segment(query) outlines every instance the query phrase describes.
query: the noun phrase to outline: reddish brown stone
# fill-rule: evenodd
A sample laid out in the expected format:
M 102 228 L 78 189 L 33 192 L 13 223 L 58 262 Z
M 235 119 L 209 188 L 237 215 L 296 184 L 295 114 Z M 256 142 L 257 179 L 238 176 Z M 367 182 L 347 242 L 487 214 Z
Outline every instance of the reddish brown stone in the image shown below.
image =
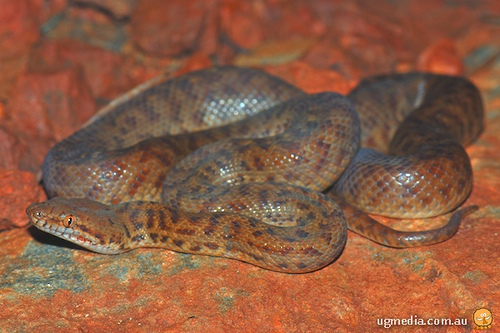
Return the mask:
M 362 75 L 361 71 L 348 55 L 335 43 L 328 39 L 324 39 L 319 41 L 308 51 L 303 60 L 308 63 L 314 64 L 320 68 L 329 68 L 333 69 L 345 77 L 350 80 L 357 81 Z
M 111 16 L 94 8 L 74 6 L 69 6 L 65 10 L 56 21 L 45 29 L 45 36 L 55 40 L 64 39 L 85 40 L 91 45 L 99 46 L 105 49 L 117 52 L 125 47 L 127 41 L 124 30 L 124 26 L 115 22 Z
M 11 106 L 9 120 L 12 125 L 23 123 L 23 133 L 28 136 L 54 137 L 57 141 L 62 139 L 74 131 L 95 112 L 94 102 L 89 89 L 80 71 L 74 67 L 51 73 L 32 73 L 20 77 L 12 90 L 12 94 L 9 102 Z
M 187 3 L 180 0 L 169 1 L 155 0 L 145 0 L 139 2 L 131 18 L 131 35 L 135 44 L 141 49 L 149 53 L 161 55 L 178 55 L 195 50 L 198 46 L 200 38 L 203 39 L 206 20 L 210 23 L 210 18 L 204 16 L 207 10 L 212 5 L 212 1 L 191 1 Z
M 38 20 L 36 13 L 37 8 L 30 5 L 30 1 L 26 0 L 15 1 L 1 0 L 0 5 L 2 9 L 0 12 L 0 22 L 3 22 L 0 26 L 0 40 L 2 44 L 2 57 L 7 58 L 22 54 L 27 52 L 29 48 L 39 37 Z
M 0 61 L 0 71 L 3 75 L 0 75 L 0 98 L 5 97 L 16 76 L 20 74 L 25 69 L 29 54 L 29 50 L 32 45 L 39 37 L 39 33 L 37 8 L 30 5 L 30 1 L 26 0 L 14 1 L 4 0 L 0 0 Z
M 118 54 L 74 40 L 63 39 L 56 41 L 45 41 L 38 46 L 34 51 L 30 63 L 30 70 L 37 72 L 50 72 L 62 70 L 73 64 L 77 65 L 83 69 L 83 79 L 90 88 L 94 97 L 104 99 L 110 100 L 140 84 L 154 76 L 158 71 L 153 69 L 150 74 L 141 66 L 128 59 Z
M 311 46 L 316 43 L 314 39 L 289 39 L 291 40 L 273 41 L 269 41 L 261 44 L 247 53 L 241 54 L 235 58 L 234 63 L 239 66 L 247 67 L 269 65 L 276 65 L 291 62 L 300 58 L 304 55 Z
M 19 141 L 17 135 L 10 132 L 10 130 L 4 128 L 0 128 L 0 151 L 2 155 L 2 158 L 0 162 L 0 167 L 5 168 L 9 168 L 14 169 L 18 167 L 19 161 L 21 157 L 23 147 L 26 151 L 26 149 Z
M 348 82 L 345 77 L 341 76 L 338 72 L 326 69 L 316 68 L 304 62 L 296 62 L 288 65 L 269 67 L 268 71 L 273 74 L 283 78 L 300 88 L 309 93 L 315 93 L 327 91 L 333 91 L 346 94 L 352 89 L 353 84 Z
M 0 169 L 0 187 L 2 191 L 0 195 L 0 207 L 2 207 L 2 216 L 0 220 L 0 231 L 8 228 L 12 226 L 17 227 L 24 227 L 30 222 L 23 214 L 19 214 L 19 212 L 25 210 L 30 203 L 45 200 L 45 196 L 41 188 L 37 184 L 36 178 L 34 173 Z
M 187 60 L 180 69 L 176 71 L 175 76 L 179 76 L 183 74 L 209 67 L 213 64 L 211 60 L 204 54 L 200 53 L 196 53 Z
M 137 3 L 137 0 L 122 0 L 118 1 L 114 0 L 73 0 L 73 2 L 81 5 L 94 6 L 100 8 L 109 12 L 114 17 L 118 19 L 123 19 L 129 17 L 132 13 Z
M 313 6 L 298 1 L 294 1 L 287 3 L 283 3 L 271 1 L 251 2 L 247 2 L 234 0 L 227 0 L 222 2 L 219 13 L 221 25 L 221 34 L 229 40 L 236 48 L 250 49 L 254 48 L 263 42 L 273 43 L 275 41 L 300 40 L 320 37 L 326 30 L 326 26 L 323 21 L 318 19 L 313 10 Z
M 62 11 L 68 4 L 68 0 L 28 0 L 29 5 L 34 12 L 33 15 L 37 14 L 38 24 L 45 24 L 52 19 L 56 15 Z
M 3 138 L 0 148 L 4 157 L 1 166 L 8 168 L 18 167 L 24 170 L 37 170 L 40 166 L 44 156 L 52 144 L 71 134 L 76 129 L 95 112 L 95 106 L 88 87 L 83 79 L 80 71 L 74 67 L 51 73 L 35 73 L 27 74 L 19 78 L 11 90 L 10 98 L 5 113 L 5 117 L 0 133 Z M 20 125 L 23 131 L 19 131 Z
M 448 39 L 443 39 L 425 49 L 423 53 L 419 57 L 417 63 L 417 69 L 421 71 L 433 72 L 438 73 L 452 75 L 459 75 L 464 73 L 464 66 L 453 42 Z
M 227 38 L 228 38 L 230 43 L 233 43 L 237 46 L 245 49 L 254 47 L 260 43 L 264 38 L 264 29 L 262 21 L 257 12 L 260 6 L 256 2 L 252 7 L 252 3 L 248 2 L 233 0 L 227 0 L 222 3 L 219 13 L 221 28 L 221 34 Z M 253 10 L 255 6 L 257 9 Z

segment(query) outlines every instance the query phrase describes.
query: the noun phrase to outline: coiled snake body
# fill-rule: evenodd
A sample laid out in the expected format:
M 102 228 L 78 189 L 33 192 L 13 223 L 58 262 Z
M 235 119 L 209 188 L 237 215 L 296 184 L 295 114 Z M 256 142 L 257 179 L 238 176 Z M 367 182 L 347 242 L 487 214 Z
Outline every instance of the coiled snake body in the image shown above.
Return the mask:
M 347 227 L 377 242 L 393 247 L 406 247 L 437 243 L 451 237 L 458 227 L 461 218 L 473 208 L 458 210 L 442 228 L 417 232 L 400 232 L 386 227 L 357 210 L 396 217 L 431 217 L 451 211 L 465 200 L 472 188 L 471 164 L 463 146 L 474 140 L 482 130 L 483 109 L 479 91 L 464 78 L 415 73 L 383 76 L 363 81 L 347 98 L 335 93 L 307 94 L 275 77 L 257 70 L 232 67 L 216 67 L 181 76 L 152 87 L 130 99 L 54 146 L 47 155 L 43 167 L 43 182 L 51 201 L 29 205 L 27 212 L 33 224 L 40 229 L 100 253 L 113 254 L 141 247 L 161 247 L 176 251 L 234 258 L 269 269 L 284 272 L 308 272 L 324 267 L 337 257 L 345 244 Z

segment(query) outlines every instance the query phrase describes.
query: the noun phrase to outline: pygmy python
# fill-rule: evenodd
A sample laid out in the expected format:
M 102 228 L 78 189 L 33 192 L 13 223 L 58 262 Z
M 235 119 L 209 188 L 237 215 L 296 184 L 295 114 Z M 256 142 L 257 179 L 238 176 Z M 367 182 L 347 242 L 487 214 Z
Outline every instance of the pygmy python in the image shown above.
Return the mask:
M 379 223 L 360 211 L 394 217 L 426 218 L 450 212 L 466 200 L 472 188 L 472 167 L 463 146 L 476 139 L 483 129 L 483 105 L 478 90 L 465 78 L 419 73 L 385 75 L 365 80 L 346 97 L 336 93 L 307 94 L 276 77 L 255 69 L 228 67 L 216 67 L 183 75 L 153 86 L 124 102 L 54 146 L 46 156 L 43 166 L 43 184 L 51 200 L 30 205 L 26 210 L 33 226 L 98 253 L 115 254 L 142 247 L 159 247 L 181 252 L 234 258 L 271 270 L 293 273 L 309 272 L 322 268 L 338 257 L 346 242 L 347 228 L 379 243 L 394 247 L 420 246 L 444 241 L 455 233 L 463 216 L 473 211 L 474 206 L 454 212 L 447 224 L 439 229 L 413 232 L 396 231 Z

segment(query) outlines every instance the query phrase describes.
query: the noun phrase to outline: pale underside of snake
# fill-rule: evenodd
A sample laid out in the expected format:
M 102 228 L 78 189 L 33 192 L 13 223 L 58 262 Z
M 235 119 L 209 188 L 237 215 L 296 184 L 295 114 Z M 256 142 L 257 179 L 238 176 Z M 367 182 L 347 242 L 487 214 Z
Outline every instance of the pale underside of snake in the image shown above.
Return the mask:
M 53 147 L 43 163 L 43 184 L 51 200 L 30 205 L 27 211 L 33 226 L 98 253 L 115 254 L 142 247 L 156 247 L 182 252 L 233 258 L 275 271 L 301 273 L 320 269 L 336 259 L 344 247 L 348 228 L 378 243 L 394 247 L 409 247 L 433 244 L 446 240 L 456 232 L 462 218 L 476 208 L 470 207 L 457 210 L 443 227 L 433 230 L 406 232 L 390 229 L 361 212 L 397 217 L 422 218 L 440 215 L 456 209 L 470 194 L 472 187 L 472 168 L 464 146 L 476 139 L 483 129 L 483 108 L 480 94 L 473 84 L 464 78 L 418 73 L 386 75 L 365 80 L 346 97 L 332 92 L 309 95 L 277 78 L 259 70 L 233 67 L 215 67 L 175 78 L 153 86 L 117 106 Z

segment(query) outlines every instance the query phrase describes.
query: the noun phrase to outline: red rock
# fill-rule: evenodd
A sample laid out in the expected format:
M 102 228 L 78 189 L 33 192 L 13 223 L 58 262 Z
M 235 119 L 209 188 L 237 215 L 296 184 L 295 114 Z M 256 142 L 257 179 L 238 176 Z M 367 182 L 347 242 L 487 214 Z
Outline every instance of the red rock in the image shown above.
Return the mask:
M 36 132 L 27 132 L 19 133 L 19 125 L 10 121 L 6 121 L 0 125 L 0 154 L 2 157 L 0 160 L 0 168 L 8 169 L 12 170 L 17 169 L 26 170 L 34 172 L 38 172 L 48 149 L 55 141 L 53 137 L 44 137 L 38 136 Z
M 448 39 L 443 39 L 425 49 L 418 59 L 417 64 L 417 70 L 452 75 L 459 75 L 464 73 L 464 67 L 461 58 L 453 42 Z
M 12 95 L 9 103 L 12 107 L 9 112 L 9 121 L 14 124 L 23 123 L 23 134 L 31 133 L 36 136 L 51 137 L 60 140 L 70 134 L 95 113 L 95 105 L 90 90 L 86 84 L 81 72 L 74 67 L 51 73 L 32 73 L 20 77 L 12 91 Z
M 349 83 L 346 78 L 339 74 L 338 72 L 326 69 L 316 68 L 304 62 L 294 62 L 294 63 L 282 66 L 270 67 L 267 69 L 271 74 L 276 75 L 284 79 L 302 89 L 308 93 L 315 93 L 327 91 L 333 91 L 343 94 L 347 94 L 352 88 L 352 84 Z
M 373 64 L 368 65 L 364 63 L 359 59 L 348 49 L 341 48 L 338 43 L 329 39 L 318 41 L 304 57 L 304 62 L 310 63 L 320 68 L 327 68 L 335 71 L 347 79 L 350 83 L 352 85 L 356 83 L 361 79 L 366 76 L 367 66 L 371 67 L 372 72 L 377 73 L 379 69 L 373 68 Z
M 175 76 L 179 76 L 183 74 L 209 67 L 213 64 L 211 60 L 205 54 L 199 53 L 195 54 L 185 61 L 180 69 L 176 71 Z
M 305 52 L 315 43 L 315 39 L 291 39 L 289 40 L 269 41 L 262 43 L 257 47 L 254 48 L 247 53 L 241 54 L 235 58 L 234 63 L 239 66 L 249 67 L 253 66 L 272 65 L 272 64 L 276 65 L 290 62 L 298 59 L 302 57 Z
M 44 156 L 52 144 L 64 138 L 74 131 L 95 112 L 95 105 L 88 87 L 82 77 L 81 71 L 74 67 L 51 73 L 31 73 L 20 77 L 12 88 L 10 98 L 6 110 L 5 120 L 0 135 L 4 138 L 0 147 L 2 153 L 5 157 L 2 166 L 8 168 L 19 167 L 25 170 L 37 170 L 40 166 Z M 18 130 L 22 123 L 22 133 Z
M 109 50 L 119 51 L 125 42 L 125 37 L 124 26 L 115 22 L 112 17 L 104 12 L 88 7 L 72 6 L 68 6 L 55 24 L 48 26 L 45 30 L 45 36 L 51 39 L 62 39 L 67 38 L 91 41 L 91 44 L 100 46 Z
M 139 84 L 153 77 L 157 72 L 146 73 L 143 66 L 138 65 L 120 55 L 110 51 L 73 40 L 63 39 L 56 41 L 45 41 L 36 48 L 30 61 L 30 70 L 37 72 L 57 71 L 62 70 L 72 64 L 77 65 L 83 69 L 83 79 L 90 88 L 94 97 L 97 98 L 110 100 Z
M 29 222 L 29 220 L 18 212 L 25 210 L 30 203 L 44 200 L 46 198 L 42 190 L 37 184 L 36 178 L 33 173 L 19 171 L 0 169 L 0 187 L 2 191 L 0 195 L 0 207 L 2 207 L 2 215 L 0 223 L 0 231 L 11 226 L 18 227 L 25 227 Z
M 274 38 L 286 39 L 299 37 L 306 38 L 316 38 L 326 33 L 327 29 L 326 23 L 319 19 L 318 18 L 317 13 L 314 9 L 314 5 L 306 2 L 296 2 L 291 6 L 284 6 L 278 2 L 270 2 L 269 13 L 278 12 L 282 15 L 275 15 L 280 18 L 280 22 L 275 22 L 276 18 L 271 15 L 268 15 L 270 26 L 274 25 L 278 29 Z
M 258 14 L 255 13 L 254 6 L 260 6 L 256 3 L 252 3 L 234 0 L 227 0 L 222 2 L 219 11 L 221 29 L 220 33 L 227 37 L 229 41 L 244 49 L 254 47 L 264 39 L 264 29 L 262 21 Z
M 408 18 L 415 27 L 415 32 L 419 33 L 419 37 L 426 45 L 434 43 L 444 38 L 450 37 L 460 32 L 465 33 L 464 26 L 471 26 L 475 25 L 478 18 L 476 15 L 481 15 L 480 12 L 470 8 L 466 2 L 459 4 L 453 8 L 442 4 L 446 1 L 421 1 L 411 0 L 406 10 L 407 14 L 413 13 Z
M 232 0 L 227 0 L 222 2 L 219 12 L 221 24 L 221 34 L 229 39 L 229 42 L 235 44 L 236 48 L 252 49 L 258 46 L 264 41 L 271 43 L 286 40 L 300 40 L 316 38 L 325 33 L 326 29 L 326 24 L 317 18 L 310 5 L 302 2 L 295 2 L 287 4 L 272 1 L 252 2 L 248 2 Z
M 68 0 L 28 0 L 29 6 L 32 8 L 34 17 L 38 18 L 38 24 L 45 24 L 52 19 L 54 15 L 56 15 L 65 9 L 68 4 Z
M 0 30 L 1 51 L 2 57 L 10 57 L 25 53 L 28 51 L 30 46 L 38 39 L 39 35 L 38 22 L 36 14 L 37 8 L 30 5 L 30 1 L 26 0 L 12 1 L 4 0 L 0 0 L 0 8 L 3 8 L 0 12 L 0 23 L 1 21 Z
M 396 60 L 393 53 L 389 47 L 383 43 L 379 43 L 361 36 L 345 34 L 341 37 L 339 43 L 345 51 L 347 58 L 352 59 L 352 61 L 356 63 L 358 69 L 364 76 L 390 72 L 392 71 L 392 65 Z M 365 52 L 366 49 L 370 49 L 370 52 Z
M 24 71 L 28 60 L 29 52 L 30 48 L 39 36 L 38 22 L 36 8 L 30 5 L 28 0 L 11 1 L 7 0 L 0 0 L 0 51 L 0 71 L 3 75 L 0 75 L 0 98 L 5 97 L 17 75 Z
M 220 21 L 218 15 L 217 17 L 219 1 L 210 0 L 204 2 L 204 12 L 203 23 L 198 40 L 198 46 L 196 50 L 191 50 L 191 54 L 192 56 L 198 53 L 204 54 L 206 56 L 211 56 L 216 54 L 219 48 L 220 44 L 219 42 L 220 38 Z
M 22 144 L 16 134 L 13 134 L 10 129 L 6 129 L 4 124 L 0 129 L 0 151 L 2 158 L 0 161 L 0 168 L 15 169 L 19 167 L 19 162 L 21 158 L 22 152 L 28 150 L 26 146 Z
M 177 0 L 172 1 L 152 0 L 145 0 L 139 2 L 131 18 L 131 36 L 134 42 L 140 49 L 152 54 L 163 55 L 179 55 L 196 49 L 203 31 L 204 15 L 205 11 L 211 2 L 198 0 L 188 2 Z
M 132 14 L 133 10 L 137 3 L 137 0 L 122 0 L 118 1 L 114 0 L 75 0 L 72 2 L 79 4 L 90 6 L 95 6 L 103 9 L 107 11 L 112 14 L 115 18 L 119 19 L 123 19 L 128 17 Z

